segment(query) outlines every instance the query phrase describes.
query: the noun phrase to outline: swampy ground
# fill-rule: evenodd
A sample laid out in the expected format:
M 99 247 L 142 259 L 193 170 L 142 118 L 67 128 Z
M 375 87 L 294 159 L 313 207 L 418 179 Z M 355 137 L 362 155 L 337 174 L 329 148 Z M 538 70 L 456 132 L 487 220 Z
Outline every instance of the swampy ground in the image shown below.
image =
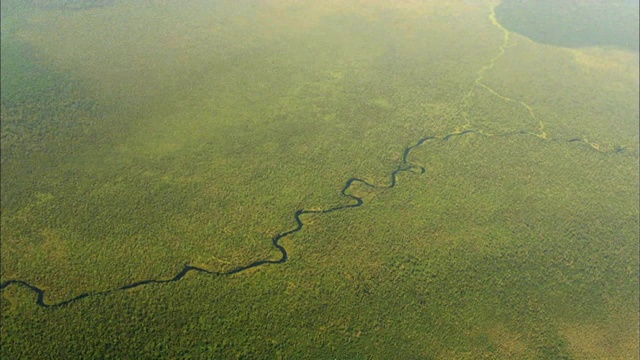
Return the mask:
M 66 1 L 2 1 L 1 340 L 2 358 L 221 358 L 404 359 L 631 359 L 638 355 L 638 53 L 623 47 L 563 47 L 537 43 L 504 27 L 496 18 L 497 2 L 467 1 L 428 2 L 344 1 Z M 286 233 L 276 243 L 286 249 L 287 261 L 234 271 L 263 260 L 277 262 L 283 256 L 273 238 Z

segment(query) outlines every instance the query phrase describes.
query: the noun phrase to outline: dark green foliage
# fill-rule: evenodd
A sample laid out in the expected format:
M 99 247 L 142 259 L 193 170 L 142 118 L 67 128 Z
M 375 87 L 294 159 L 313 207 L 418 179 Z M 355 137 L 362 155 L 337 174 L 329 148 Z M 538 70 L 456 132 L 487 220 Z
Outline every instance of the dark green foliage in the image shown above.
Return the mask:
M 0 292 L 2 358 L 111 358 L 506 359 L 626 358 L 637 355 L 638 265 L 638 166 L 637 89 L 624 65 L 630 59 L 593 54 L 589 77 L 566 50 L 543 48 L 512 35 L 513 45 L 489 16 L 492 10 L 483 6 L 417 4 L 415 8 L 351 7 L 350 2 L 299 4 L 198 1 L 189 2 L 138 2 L 82 8 L 38 8 L 12 14 L 2 33 L 2 283 L 18 278 Z M 304 227 L 279 241 L 290 257 L 285 264 L 267 264 L 227 276 L 215 275 L 262 260 L 277 260 L 281 255 L 271 238 L 299 226 L 294 215 L 301 208 Z M 357 201 L 340 193 L 350 178 L 361 178 L 344 192 L 363 200 L 362 207 L 345 207 Z M 37 292 L 26 283 L 43 292 L 42 303 L 55 304 L 89 294 L 60 307 L 38 306 Z M 192 271 L 172 282 L 187 264 L 209 271 Z

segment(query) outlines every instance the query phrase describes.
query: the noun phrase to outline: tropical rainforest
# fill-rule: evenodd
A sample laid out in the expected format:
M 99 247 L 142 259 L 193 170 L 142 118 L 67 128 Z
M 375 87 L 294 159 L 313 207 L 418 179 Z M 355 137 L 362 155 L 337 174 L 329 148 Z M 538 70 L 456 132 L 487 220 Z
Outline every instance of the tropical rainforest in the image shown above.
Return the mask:
M 639 77 L 637 49 L 602 43 L 570 46 L 539 42 L 502 24 L 508 13 L 499 1 L 463 0 L 455 1 L 129 0 L 2 0 L 1 45 L 1 163 L 0 354 L 3 359 L 179 358 L 196 359 L 627 359 L 638 358 L 639 240 Z

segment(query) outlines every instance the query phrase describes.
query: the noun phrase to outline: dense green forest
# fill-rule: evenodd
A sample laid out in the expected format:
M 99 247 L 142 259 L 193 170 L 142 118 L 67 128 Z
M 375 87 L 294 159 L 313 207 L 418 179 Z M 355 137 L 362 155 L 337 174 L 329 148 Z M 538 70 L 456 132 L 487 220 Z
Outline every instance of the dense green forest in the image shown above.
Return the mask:
M 615 47 L 561 47 L 537 43 L 504 27 L 495 16 L 498 2 L 466 1 L 212 1 L 208 0 L 10 1 L 2 1 L 1 192 L 0 356 L 7 358 L 231 358 L 410 359 L 629 359 L 638 355 L 638 201 L 639 77 L 637 52 Z

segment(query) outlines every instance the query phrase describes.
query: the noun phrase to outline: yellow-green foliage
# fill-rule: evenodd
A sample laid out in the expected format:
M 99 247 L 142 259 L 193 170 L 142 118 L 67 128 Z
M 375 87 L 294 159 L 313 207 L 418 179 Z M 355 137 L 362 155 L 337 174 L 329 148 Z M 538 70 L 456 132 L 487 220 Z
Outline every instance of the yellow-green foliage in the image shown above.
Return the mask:
M 2 23 L 2 213 L 1 283 L 17 279 L 43 290 L 45 304 L 56 304 L 86 293 L 95 294 L 61 307 L 46 308 L 36 305 L 36 292 L 16 283 L 1 289 L 2 353 L 9 358 L 398 358 L 620 358 L 637 355 L 638 265 L 638 124 L 637 53 L 549 48 L 509 32 L 494 20 L 494 4 L 466 2 L 400 3 L 321 1 L 304 4 L 284 0 L 261 2 L 192 1 L 74 2 L 72 8 L 25 8 Z M 363 199 L 365 205 L 324 214 L 303 214 L 304 229 L 280 240 L 290 258 L 284 265 L 265 265 L 229 276 L 190 272 L 181 281 L 116 290 L 147 279 L 170 280 L 188 264 L 220 273 L 264 259 L 277 260 L 282 254 L 272 245 L 273 236 L 296 227 L 294 213 L 299 209 L 322 210 L 355 203 L 340 193 L 347 181 L 355 176 L 377 186 L 353 185 L 347 192 Z M 395 188 L 386 189 L 407 148 L 427 136 L 435 137 L 412 149 L 406 162 L 428 169 L 425 174 L 400 172 Z

